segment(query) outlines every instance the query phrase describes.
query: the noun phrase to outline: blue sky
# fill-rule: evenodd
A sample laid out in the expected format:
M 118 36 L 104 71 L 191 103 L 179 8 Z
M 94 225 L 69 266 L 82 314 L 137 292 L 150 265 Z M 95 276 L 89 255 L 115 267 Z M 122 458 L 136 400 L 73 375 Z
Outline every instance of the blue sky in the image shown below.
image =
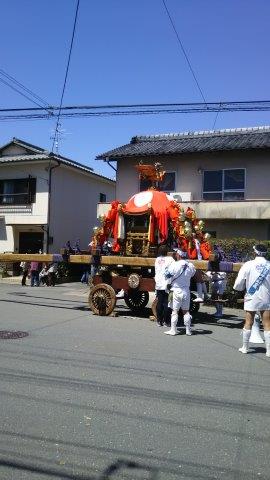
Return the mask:
M 76 34 L 65 96 L 63 105 L 80 104 L 112 104 L 162 102 L 191 102 L 202 101 L 199 92 L 178 44 L 161 0 L 81 0 Z M 206 0 L 166 0 L 177 29 L 207 101 L 260 100 L 269 100 L 269 75 L 270 67 L 269 44 L 270 31 L 269 27 L 270 9 L 270 0 Z M 10 0 L 1 2 L 0 57 L 0 67 L 19 81 L 52 104 L 59 104 L 65 71 L 76 4 L 76 0 Z M 114 173 L 104 163 L 94 160 L 97 154 L 129 142 L 133 135 L 166 133 L 212 129 L 215 117 L 215 113 L 201 114 L 138 116 L 64 120 L 61 127 L 67 131 L 60 145 L 61 154 L 93 167 L 97 172 L 110 176 Z M 1 121 L 1 144 L 6 143 L 14 136 L 50 150 L 52 142 L 51 137 L 55 121 Z M 223 113 L 218 116 L 216 128 L 230 128 L 270 124 L 268 112 Z M 30 107 L 31 103 L 0 83 L 1 107 Z

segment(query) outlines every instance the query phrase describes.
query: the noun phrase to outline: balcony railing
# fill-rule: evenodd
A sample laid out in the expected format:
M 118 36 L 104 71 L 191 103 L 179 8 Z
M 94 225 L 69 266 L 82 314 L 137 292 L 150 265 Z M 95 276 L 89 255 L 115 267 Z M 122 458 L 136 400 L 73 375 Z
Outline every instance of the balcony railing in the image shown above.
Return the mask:
M 31 204 L 31 198 L 29 194 L 30 193 L 14 193 L 10 194 L 0 194 L 0 205 L 24 205 Z
M 32 214 L 32 205 L 1 205 L 0 203 L 0 216 L 3 215 L 19 215 Z

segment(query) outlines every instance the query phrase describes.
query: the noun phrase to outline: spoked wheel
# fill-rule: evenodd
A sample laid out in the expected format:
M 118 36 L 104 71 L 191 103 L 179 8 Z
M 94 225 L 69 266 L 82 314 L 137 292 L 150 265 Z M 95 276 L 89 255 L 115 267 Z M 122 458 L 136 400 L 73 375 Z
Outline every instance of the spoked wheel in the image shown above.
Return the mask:
M 134 290 L 136 291 L 128 291 L 125 295 L 124 300 L 126 304 L 131 310 L 135 311 L 139 311 L 144 308 L 147 304 L 149 300 L 149 293 L 146 291 Z
M 106 316 L 111 314 L 115 306 L 116 302 L 116 297 L 114 289 L 110 285 L 101 283 L 95 286 L 90 290 L 89 299 L 89 305 L 93 313 L 100 315 Z

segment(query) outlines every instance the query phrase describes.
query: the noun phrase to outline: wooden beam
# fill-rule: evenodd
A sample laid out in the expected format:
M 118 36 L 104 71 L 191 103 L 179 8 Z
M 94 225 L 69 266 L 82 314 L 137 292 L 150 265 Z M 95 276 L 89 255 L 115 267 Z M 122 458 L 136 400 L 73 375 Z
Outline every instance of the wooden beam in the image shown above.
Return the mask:
M 141 257 L 130 257 L 109 255 L 109 256 L 100 256 L 100 264 L 106 266 L 117 266 L 119 265 L 133 267 L 144 267 L 153 268 L 155 263 L 155 258 Z M 44 263 L 58 262 L 62 260 L 62 256 L 57 254 L 17 254 L 7 253 L 5 254 L 0 254 L 0 262 L 7 263 L 12 263 L 24 261 L 36 261 Z M 79 264 L 90 264 L 92 261 L 92 255 L 70 255 L 69 260 L 70 263 Z M 209 270 L 209 261 L 203 260 L 190 260 L 190 262 L 194 264 L 195 268 L 205 271 Z M 232 270 L 225 268 L 222 270 L 229 271 L 238 272 L 243 264 L 241 263 L 237 263 L 229 264 L 229 262 L 221 262 L 224 264 L 230 266 Z M 214 262 L 214 255 L 211 255 L 210 260 Z
M 53 261 L 53 257 L 55 257 L 51 254 L 13 254 L 8 253 L 4 254 L 0 254 L 0 262 L 7 263 L 12 263 L 24 261 L 29 261 L 48 262 L 48 263 Z

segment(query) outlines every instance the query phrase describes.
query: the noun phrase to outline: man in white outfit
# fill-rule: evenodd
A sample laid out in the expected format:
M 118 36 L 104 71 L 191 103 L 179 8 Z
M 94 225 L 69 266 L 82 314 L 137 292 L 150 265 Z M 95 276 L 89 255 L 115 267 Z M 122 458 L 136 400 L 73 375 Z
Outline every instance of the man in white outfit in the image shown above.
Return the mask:
M 266 261 L 267 248 L 263 245 L 260 244 L 253 247 L 255 254 L 255 259 L 247 262 L 242 266 L 239 272 L 234 285 L 233 289 L 240 291 L 246 290 L 244 301 L 244 309 L 246 313 L 245 324 L 243 330 L 243 346 L 238 350 L 244 354 L 248 353 L 248 349 L 251 330 L 257 310 L 261 313 L 264 330 L 264 335 L 266 346 L 266 356 L 270 357 L 270 262 Z
M 169 307 L 172 308 L 171 321 L 171 329 L 163 333 L 174 336 L 177 335 L 177 326 L 179 309 L 181 309 L 183 313 L 184 324 L 186 328 L 186 334 L 191 336 L 191 321 L 192 317 L 189 312 L 190 302 L 190 280 L 195 274 L 196 270 L 192 263 L 185 260 L 187 254 L 179 249 L 176 249 L 176 261 L 170 264 L 166 269 L 166 277 L 170 280 L 172 295 L 172 299 L 169 303 Z
M 168 252 L 168 247 L 165 245 L 161 245 L 158 250 L 158 255 L 155 261 L 155 285 L 157 300 L 156 313 L 157 311 L 157 325 L 161 327 L 165 323 L 167 323 L 168 307 L 168 292 L 167 288 L 168 284 L 168 280 L 165 278 L 165 271 L 168 266 L 172 263 L 174 263 L 174 259 L 170 256 L 167 256 Z

